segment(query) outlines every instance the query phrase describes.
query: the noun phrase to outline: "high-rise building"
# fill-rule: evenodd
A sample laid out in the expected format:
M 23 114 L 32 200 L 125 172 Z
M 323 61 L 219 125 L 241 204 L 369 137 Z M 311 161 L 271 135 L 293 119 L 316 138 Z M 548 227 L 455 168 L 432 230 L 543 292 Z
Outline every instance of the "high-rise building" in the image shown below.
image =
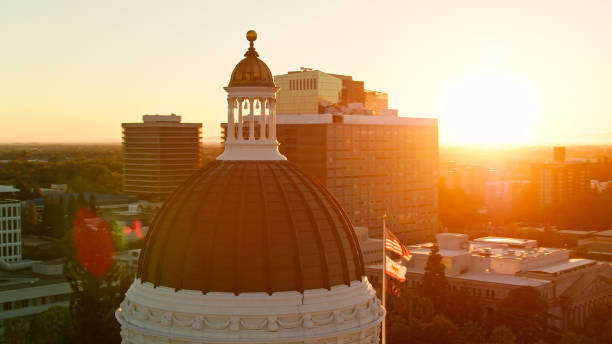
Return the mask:
M 590 179 L 589 174 L 590 166 L 587 161 L 579 160 L 565 160 L 565 151 L 564 147 L 555 147 L 554 152 L 554 161 L 532 165 L 532 184 L 536 191 L 539 205 L 543 208 L 550 207 L 556 207 L 570 200 L 574 200 L 588 192 L 590 185 Z
M 382 227 L 381 215 L 388 214 L 387 222 L 399 239 L 411 243 L 423 241 L 435 234 L 438 226 L 438 143 L 436 119 L 408 118 L 385 116 L 342 115 L 321 114 L 317 115 L 283 115 L 278 117 L 277 135 L 279 140 L 281 153 L 327 187 L 338 200 L 355 226 L 369 227 L 371 235 L 380 236 Z
M 21 205 L 20 201 L 7 199 L 4 200 L 0 199 L 0 260 L 7 262 L 15 262 L 20 261 L 22 256 L 21 247 Z
M 135 195 L 147 198 L 163 199 L 168 195 L 181 183 L 199 169 L 201 165 L 201 133 L 202 125 L 198 123 L 181 123 L 181 116 L 172 115 L 143 115 L 143 123 L 123 123 L 124 175 L 124 192 L 131 195 Z
M 352 76 L 333 74 L 307 68 L 303 68 L 299 71 L 291 71 L 286 74 L 274 76 L 275 83 L 280 87 L 278 95 L 277 111 L 279 115 L 290 114 L 312 114 L 336 112 L 369 115 L 382 115 L 392 113 L 388 108 L 388 94 L 364 89 L 364 82 L 353 80 Z
M 276 137 L 276 87 L 269 69 L 254 49 L 255 31 L 250 31 L 246 37 L 251 43 L 244 59 L 237 64 L 226 89 L 228 104 L 228 135 L 223 153 L 195 174 L 175 191 L 158 214 L 149 232 L 140 256 L 137 276 L 115 316 L 121 325 L 122 343 L 267 343 L 300 344 L 333 343 L 379 343 L 380 325 L 386 313 L 367 278 L 358 239 L 346 214 L 331 193 L 279 153 Z

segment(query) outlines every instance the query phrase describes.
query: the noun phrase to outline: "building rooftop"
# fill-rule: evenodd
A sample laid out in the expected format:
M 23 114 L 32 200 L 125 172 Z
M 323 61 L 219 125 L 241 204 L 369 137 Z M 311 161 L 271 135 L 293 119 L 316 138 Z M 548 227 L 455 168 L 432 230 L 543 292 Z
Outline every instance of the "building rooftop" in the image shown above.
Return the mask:
M 0 193 L 12 193 L 19 192 L 20 190 L 10 185 L 0 185 Z
M 61 283 L 66 283 L 67 281 L 63 275 L 46 275 L 32 272 L 31 268 L 22 270 L 16 271 L 0 271 L 0 292 L 34 287 L 43 286 Z
M 333 118 L 341 118 L 343 124 L 363 124 L 386 125 L 422 125 L 433 126 L 437 125 L 437 119 L 433 118 L 405 117 L 383 116 L 355 115 L 343 115 L 321 114 L 284 114 L 277 117 L 277 124 L 328 124 L 335 123 Z
M 612 229 L 607 230 L 594 233 L 595 236 L 612 237 Z
M 493 283 L 521 286 L 531 286 L 535 287 L 550 283 L 549 281 L 545 280 L 517 276 L 515 275 L 492 273 L 466 273 L 459 276 L 461 279 Z
M 561 263 L 547 266 L 535 269 L 528 271 L 535 272 L 541 272 L 545 273 L 552 274 L 565 271 L 572 269 L 589 265 L 593 265 L 596 264 L 596 261 L 588 259 L 569 259 L 568 261 Z

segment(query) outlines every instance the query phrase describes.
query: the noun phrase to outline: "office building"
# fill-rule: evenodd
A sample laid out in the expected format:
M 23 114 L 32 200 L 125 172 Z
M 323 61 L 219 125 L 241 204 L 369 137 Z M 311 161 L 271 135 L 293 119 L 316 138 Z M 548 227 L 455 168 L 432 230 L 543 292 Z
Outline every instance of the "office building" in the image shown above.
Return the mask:
M 202 125 L 198 123 L 181 123 L 181 116 L 173 115 L 143 115 L 143 123 L 123 123 L 124 175 L 124 193 L 145 198 L 158 199 L 162 200 L 187 178 L 201 167 L 201 133 Z
M 278 115 L 293 114 L 345 113 L 368 115 L 394 115 L 397 111 L 388 109 L 388 94 L 365 89 L 363 81 L 353 80 L 352 76 L 333 74 L 307 68 L 302 68 L 298 71 L 291 71 L 286 74 L 274 76 L 274 81 L 280 89 L 278 94 L 277 111 Z
M 20 201 L 7 199 L 4 200 L 0 199 L 0 260 L 4 262 L 13 262 L 20 261 L 22 256 L 21 247 L 21 205 Z
M 485 316 L 490 316 L 512 289 L 527 286 L 536 288 L 549 304 L 550 326 L 559 330 L 568 328 L 572 325 L 583 324 L 597 304 L 612 301 L 612 265 L 607 262 L 600 262 L 589 259 L 569 259 L 570 250 L 540 247 L 536 240 L 495 237 L 485 237 L 469 241 L 466 234 L 442 233 L 436 236 L 452 295 L 460 297 L 459 291 L 464 291 L 477 298 L 485 309 Z M 431 248 L 433 243 L 423 243 L 406 247 L 412 253 L 412 260 L 403 263 L 408 269 L 406 282 L 409 288 L 418 289 Z
M 325 187 L 304 173 L 279 152 L 276 137 L 276 88 L 270 71 L 254 49 L 255 31 L 246 34 L 251 45 L 244 59 L 237 64 L 225 89 L 228 94 L 228 135 L 223 153 L 197 173 L 172 194 L 153 222 L 139 260 L 136 278 L 116 313 L 121 329 L 122 343 L 268 343 L 301 344 L 330 343 L 379 343 L 380 327 L 385 311 L 367 279 L 357 237 L 345 212 Z
M 54 306 L 69 306 L 70 296 L 72 292 L 70 285 L 63 275 L 63 264 L 60 259 L 55 261 L 39 262 L 25 261 L 9 264 L 15 271 L 1 271 L 6 269 L 5 265 L 0 270 L 0 338 L 3 337 L 6 321 L 12 319 L 31 317 Z M 8 337 L 3 339 L 7 341 Z
M 589 191 L 590 187 L 590 165 L 587 161 L 579 160 L 565 160 L 565 147 L 554 147 L 554 161 L 532 165 L 532 184 L 537 194 L 538 203 L 541 208 L 557 207 L 568 201 L 575 201 Z

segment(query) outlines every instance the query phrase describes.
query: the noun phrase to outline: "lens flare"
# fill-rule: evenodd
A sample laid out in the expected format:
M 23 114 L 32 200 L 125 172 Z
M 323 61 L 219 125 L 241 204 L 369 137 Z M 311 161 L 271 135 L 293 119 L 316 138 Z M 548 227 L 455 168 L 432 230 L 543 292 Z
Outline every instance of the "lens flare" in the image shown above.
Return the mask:
M 76 214 L 73 225 L 73 240 L 75 248 L 75 252 L 78 260 L 83 267 L 98 278 L 102 278 L 107 274 L 111 267 L 113 262 L 113 244 L 112 235 L 105 220 L 94 212 L 87 208 L 82 208 Z

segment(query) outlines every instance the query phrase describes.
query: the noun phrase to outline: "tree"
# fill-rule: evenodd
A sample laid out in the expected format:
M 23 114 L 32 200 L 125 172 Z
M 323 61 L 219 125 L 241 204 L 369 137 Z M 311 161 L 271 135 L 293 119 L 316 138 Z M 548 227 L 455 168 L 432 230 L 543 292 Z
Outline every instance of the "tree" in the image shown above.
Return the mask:
M 63 197 L 56 197 L 56 202 L 53 211 L 53 215 L 52 232 L 55 238 L 62 238 L 65 234 L 67 230 L 68 226 L 66 216 L 64 202 Z
M 89 198 L 88 202 L 88 206 L 91 211 L 96 211 L 97 209 L 97 203 L 95 194 L 92 193 Z
M 434 310 L 438 313 L 444 313 L 447 303 L 449 297 L 448 282 L 445 276 L 445 267 L 442 262 L 442 257 L 439 253 L 439 248 L 437 243 L 434 243 L 431 249 L 425 268 L 424 274 L 421 280 L 422 282 L 418 292 L 422 297 L 426 297 L 430 299 L 434 306 Z
M 495 328 L 491 333 L 489 337 L 488 344 L 516 344 L 516 337 L 511 329 L 502 325 Z
M 29 337 L 29 333 L 28 322 L 25 318 L 16 318 L 4 320 L 4 343 L 9 344 L 27 344 L 31 342 Z
M 27 206 L 23 207 L 21 215 L 22 221 L 22 226 L 23 234 L 34 234 L 38 232 L 39 220 L 39 216 L 34 204 L 30 201 Z
M 546 333 L 547 327 L 547 317 L 548 305 L 536 289 L 532 287 L 527 286 L 517 288 L 510 291 L 508 295 L 501 303 L 499 309 L 499 316 L 501 323 L 512 329 L 516 334 L 519 343 L 529 343 L 543 338 Z
M 562 333 L 560 340 L 560 344 L 580 344 L 584 343 L 584 338 L 583 336 L 571 331 L 566 331 Z
M 421 338 L 423 343 L 440 344 L 449 344 L 456 343 L 458 337 L 457 328 L 455 324 L 451 321 L 442 315 L 436 315 L 430 323 L 423 325 L 423 329 L 421 333 Z
M 112 259 L 113 245 L 112 234 L 107 224 L 94 213 L 88 209 L 81 209 L 75 216 L 74 224 L 63 240 L 64 254 L 64 268 L 66 277 L 72 288 L 70 311 L 74 325 L 75 341 L 79 343 L 111 343 L 120 341 L 119 326 L 114 317 L 114 313 L 131 281 L 131 276 L 124 270 L 115 264 Z
M 485 332 L 483 328 L 476 322 L 469 320 L 462 325 L 459 331 L 460 339 L 461 344 L 478 344 L 483 342 L 485 338 Z
M 47 344 L 60 344 L 73 342 L 73 331 L 70 313 L 67 307 L 54 306 L 36 316 L 30 323 L 30 336 L 32 339 L 32 343 Z

